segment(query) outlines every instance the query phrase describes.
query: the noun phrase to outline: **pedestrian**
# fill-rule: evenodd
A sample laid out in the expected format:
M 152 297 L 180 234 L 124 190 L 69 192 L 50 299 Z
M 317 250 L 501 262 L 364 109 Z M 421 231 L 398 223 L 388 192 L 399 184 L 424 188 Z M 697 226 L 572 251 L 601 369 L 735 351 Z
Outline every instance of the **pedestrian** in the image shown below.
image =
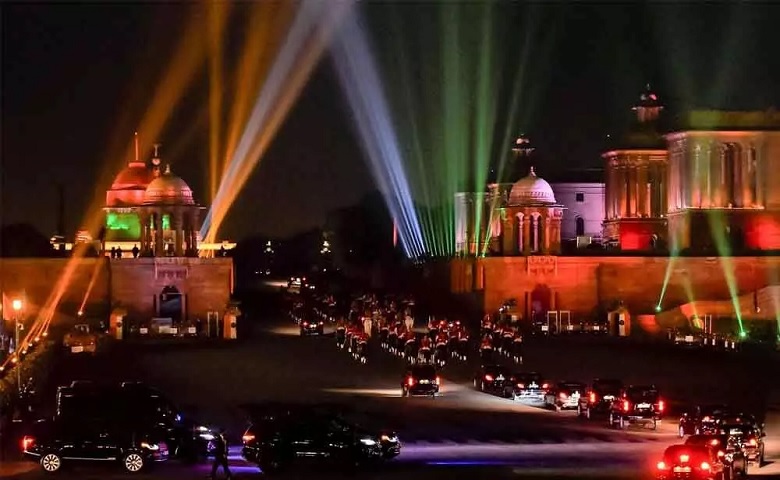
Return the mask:
M 233 478 L 228 465 L 228 444 L 225 435 L 225 429 L 220 429 L 214 440 L 214 460 L 212 466 L 210 478 L 212 479 L 216 479 L 217 470 L 221 466 L 228 480 Z

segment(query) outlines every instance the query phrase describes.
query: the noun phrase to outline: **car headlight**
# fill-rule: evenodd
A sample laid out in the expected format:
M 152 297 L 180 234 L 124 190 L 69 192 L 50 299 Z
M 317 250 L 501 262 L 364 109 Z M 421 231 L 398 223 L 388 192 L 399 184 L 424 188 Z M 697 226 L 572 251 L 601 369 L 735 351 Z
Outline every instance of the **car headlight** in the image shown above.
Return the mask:
M 360 440 L 363 445 L 370 446 L 374 446 L 378 443 L 373 439 L 368 438 L 364 438 Z
M 147 442 L 142 442 L 141 445 L 142 448 L 147 449 L 151 451 L 155 451 L 159 450 L 159 445 L 155 444 L 151 444 Z
M 202 439 L 208 441 L 212 441 L 216 438 L 215 437 L 213 434 L 209 433 L 200 433 L 199 436 Z

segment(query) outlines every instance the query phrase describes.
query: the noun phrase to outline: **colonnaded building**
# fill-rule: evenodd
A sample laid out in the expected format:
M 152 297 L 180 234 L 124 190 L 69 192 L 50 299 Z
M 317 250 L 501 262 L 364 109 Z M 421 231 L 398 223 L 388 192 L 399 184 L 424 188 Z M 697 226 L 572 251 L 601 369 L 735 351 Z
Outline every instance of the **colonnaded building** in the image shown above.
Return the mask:
M 221 318 L 228 308 L 233 287 L 233 261 L 224 253 L 235 246 L 231 243 L 201 244 L 199 234 L 205 206 L 198 204 L 191 189 L 184 180 L 172 173 L 170 166 L 163 166 L 155 145 L 153 158 L 149 162 L 140 161 L 136 138 L 136 157 L 119 172 L 106 194 L 104 225 L 101 232 L 79 232 L 74 243 L 93 243 L 98 256 L 78 259 L 64 258 L 3 258 L 0 273 L 0 288 L 5 299 L 20 298 L 24 300 L 26 316 L 34 316 L 52 295 L 61 295 L 60 313 L 74 321 L 79 311 L 85 316 L 106 316 L 110 312 L 124 311 L 129 321 L 145 322 L 154 317 L 169 318 L 175 323 L 191 321 L 195 319 Z M 4 317 L 9 318 L 11 308 L 3 308 Z M 73 242 L 61 246 L 72 249 Z
M 780 112 L 692 111 L 676 120 L 674 128 L 661 128 L 662 107 L 657 96 L 648 89 L 634 109 L 636 116 L 631 130 L 602 155 L 604 163 L 603 181 L 575 186 L 575 200 L 556 198 L 556 187 L 540 177 L 531 165 L 526 176 L 515 181 L 492 183 L 482 192 L 456 194 L 456 257 L 450 265 L 451 285 L 454 292 L 475 294 L 486 310 L 492 312 L 508 300 L 516 300 L 521 316 L 530 317 L 550 311 L 569 311 L 574 316 L 586 316 L 599 309 L 609 309 L 620 303 L 636 314 L 657 314 L 657 321 L 697 316 L 779 319 L 780 291 L 773 286 L 780 283 L 780 126 Z M 575 225 L 577 236 L 588 236 L 587 248 L 566 248 L 565 224 Z M 581 209 L 584 197 L 601 193 L 603 208 Z M 513 149 L 521 153 L 529 150 L 525 139 L 518 139 Z

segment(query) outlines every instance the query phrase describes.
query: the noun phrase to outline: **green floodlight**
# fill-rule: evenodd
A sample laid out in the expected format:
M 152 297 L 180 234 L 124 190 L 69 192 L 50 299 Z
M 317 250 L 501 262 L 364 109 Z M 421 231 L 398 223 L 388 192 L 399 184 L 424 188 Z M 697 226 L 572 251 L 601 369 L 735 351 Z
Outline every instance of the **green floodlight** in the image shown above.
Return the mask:
M 739 335 L 740 335 L 741 338 L 746 338 L 747 336 L 747 332 L 743 330 L 744 331 L 741 331 Z
M 659 303 L 659 305 L 656 305 L 655 310 L 656 312 L 660 312 L 662 311 L 662 307 Z

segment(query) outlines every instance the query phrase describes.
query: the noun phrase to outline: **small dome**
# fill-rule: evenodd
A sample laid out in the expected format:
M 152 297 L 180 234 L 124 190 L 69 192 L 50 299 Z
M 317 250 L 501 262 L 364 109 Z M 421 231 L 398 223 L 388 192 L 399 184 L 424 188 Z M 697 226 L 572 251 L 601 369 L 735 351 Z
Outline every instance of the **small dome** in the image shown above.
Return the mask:
M 144 205 L 164 204 L 171 205 L 195 205 L 193 194 L 191 189 L 184 180 L 170 172 L 170 166 L 167 166 L 165 172 L 150 183 L 146 189 L 144 196 Z
M 512 187 L 509 197 L 509 205 L 537 205 L 541 204 L 548 205 L 553 205 L 557 203 L 552 189 L 549 183 L 541 178 L 537 177 L 533 167 L 531 167 L 529 175 L 517 181 Z
M 110 190 L 138 189 L 143 189 L 147 187 L 154 178 L 152 170 L 148 169 L 144 163 L 138 162 L 134 162 L 127 165 L 115 178 L 113 183 Z

